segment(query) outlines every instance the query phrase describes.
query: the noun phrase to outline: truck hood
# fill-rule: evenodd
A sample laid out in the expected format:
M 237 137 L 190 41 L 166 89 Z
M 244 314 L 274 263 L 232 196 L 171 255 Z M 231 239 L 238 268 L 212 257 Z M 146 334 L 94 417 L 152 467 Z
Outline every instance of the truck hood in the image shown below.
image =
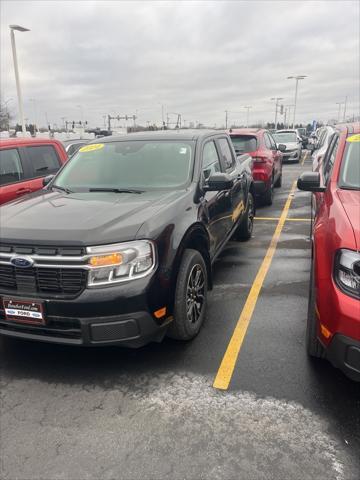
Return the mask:
M 1 241 L 5 243 L 48 244 L 81 245 L 91 245 L 112 243 L 134 239 L 142 224 L 160 210 L 177 198 L 184 195 L 185 191 L 151 191 L 140 194 L 116 193 L 109 192 L 79 193 L 68 194 L 60 192 L 39 190 L 40 191 L 7 204 L 0 207 L 0 217 Z
M 348 218 L 354 233 L 355 238 L 356 250 L 360 251 L 360 197 L 360 191 L 354 190 L 348 190 L 342 189 L 337 191 L 338 198 L 339 198 Z

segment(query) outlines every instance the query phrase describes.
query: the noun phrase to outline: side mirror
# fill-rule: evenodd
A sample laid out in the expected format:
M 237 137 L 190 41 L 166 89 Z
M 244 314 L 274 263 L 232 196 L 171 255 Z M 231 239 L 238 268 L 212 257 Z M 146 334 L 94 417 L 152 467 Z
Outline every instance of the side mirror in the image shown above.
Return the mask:
M 234 183 L 233 179 L 227 174 L 226 173 L 218 172 L 220 173 L 215 173 L 210 176 L 205 184 L 203 188 L 204 191 L 219 191 L 228 190 L 232 188 Z
M 49 175 L 43 178 L 43 183 L 42 181 L 43 187 L 44 187 L 50 183 L 54 177 L 54 175 Z
M 286 145 L 282 144 L 279 144 L 278 146 L 278 150 L 281 152 L 285 152 L 286 150 Z
M 305 172 L 303 173 L 302 173 L 297 182 L 297 186 L 299 190 L 314 192 L 323 192 L 325 191 L 325 187 L 321 187 L 320 184 L 320 173 L 318 172 Z

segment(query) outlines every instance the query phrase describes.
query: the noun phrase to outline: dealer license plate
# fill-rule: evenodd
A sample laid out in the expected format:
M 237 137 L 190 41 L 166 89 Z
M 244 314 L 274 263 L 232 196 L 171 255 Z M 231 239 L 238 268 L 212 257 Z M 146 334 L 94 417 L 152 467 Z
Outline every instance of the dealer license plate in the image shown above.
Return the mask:
M 5 312 L 5 316 L 7 321 L 12 321 L 21 323 L 32 324 L 45 324 L 45 318 L 44 314 L 43 305 L 41 302 L 28 300 L 22 300 L 7 298 L 3 298 L 3 303 Z

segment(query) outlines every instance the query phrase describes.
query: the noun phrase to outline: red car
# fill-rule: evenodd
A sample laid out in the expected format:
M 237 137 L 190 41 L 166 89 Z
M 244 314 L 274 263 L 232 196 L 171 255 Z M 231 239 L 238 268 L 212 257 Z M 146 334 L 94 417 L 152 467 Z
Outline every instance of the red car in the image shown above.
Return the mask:
M 310 356 L 317 357 L 326 357 L 352 379 L 360 381 L 360 128 L 359 124 L 336 126 L 335 133 L 322 161 L 320 172 L 303 172 L 298 181 L 298 189 L 315 192 L 315 216 L 312 229 L 312 261 L 307 328 L 307 349 Z
M 285 148 L 280 145 L 280 150 L 277 149 L 276 143 L 269 131 L 262 129 L 251 129 L 245 128 L 243 129 L 232 129 L 228 132 L 232 140 L 236 153 L 239 154 L 247 153 L 251 155 L 253 159 L 252 173 L 254 181 L 256 198 L 267 205 L 271 205 L 273 201 L 274 187 L 280 187 L 282 182 L 282 152 Z
M 48 175 L 56 173 L 62 165 L 66 162 L 68 158 L 63 146 L 60 141 L 48 139 L 18 138 L 0 140 L 0 205 L 28 193 L 41 189 L 43 186 L 43 178 Z

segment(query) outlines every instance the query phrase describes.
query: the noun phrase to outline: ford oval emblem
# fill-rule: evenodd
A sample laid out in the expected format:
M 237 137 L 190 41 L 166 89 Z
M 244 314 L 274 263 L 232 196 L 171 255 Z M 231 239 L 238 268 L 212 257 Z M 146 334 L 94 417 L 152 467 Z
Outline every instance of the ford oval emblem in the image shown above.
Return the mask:
M 30 257 L 25 256 L 27 257 L 13 256 L 15 257 L 11 257 L 10 262 L 12 265 L 18 268 L 26 268 L 31 267 L 34 263 L 33 259 Z

